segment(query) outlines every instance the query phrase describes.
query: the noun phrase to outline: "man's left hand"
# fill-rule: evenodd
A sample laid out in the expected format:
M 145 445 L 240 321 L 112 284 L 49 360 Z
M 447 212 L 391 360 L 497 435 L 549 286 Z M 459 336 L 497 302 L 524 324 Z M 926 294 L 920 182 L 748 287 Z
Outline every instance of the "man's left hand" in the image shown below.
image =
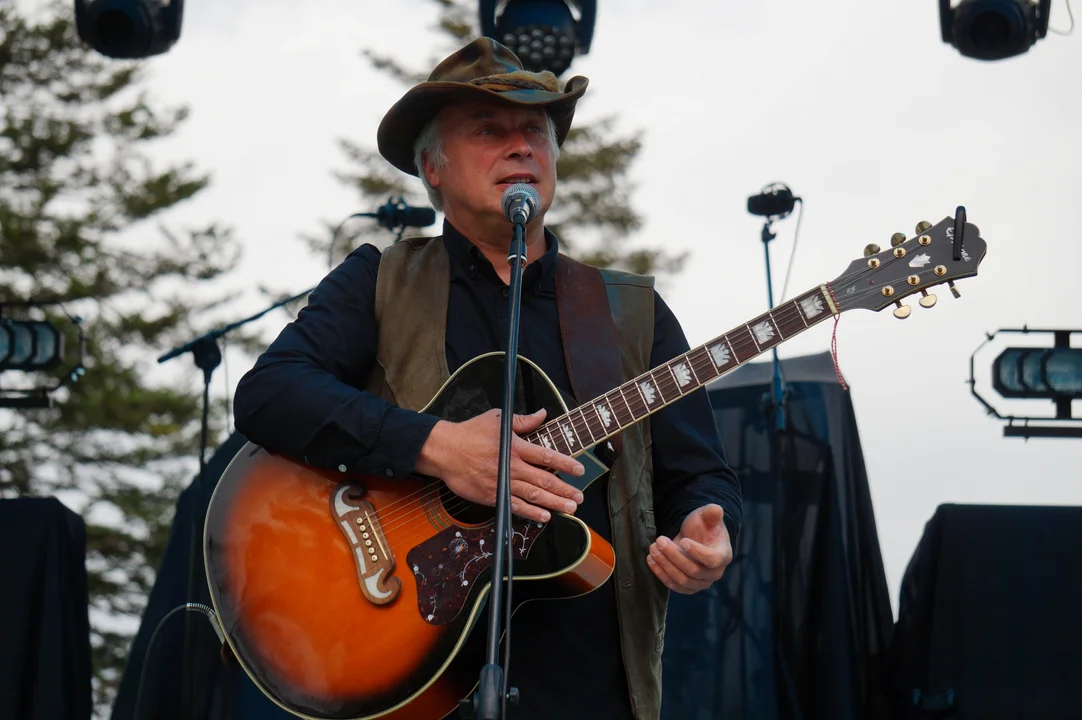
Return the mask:
M 647 561 L 652 571 L 670 590 L 684 594 L 692 594 L 705 589 L 722 577 L 725 570 L 732 561 L 733 555 L 730 538 L 723 520 L 723 510 L 719 505 L 710 504 L 694 510 L 683 521 L 680 532 L 672 540 L 661 535 L 651 546 Z

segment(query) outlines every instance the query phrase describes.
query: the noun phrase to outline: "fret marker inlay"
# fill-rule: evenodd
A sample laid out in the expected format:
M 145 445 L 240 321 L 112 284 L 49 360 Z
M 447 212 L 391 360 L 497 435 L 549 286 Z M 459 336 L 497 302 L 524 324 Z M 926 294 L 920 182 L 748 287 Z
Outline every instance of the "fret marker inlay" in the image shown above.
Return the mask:
M 760 345 L 768 344 L 774 336 L 774 330 L 769 321 L 765 320 L 753 326 L 752 330 L 755 335 L 757 343 Z
M 710 352 L 716 366 L 720 368 L 727 364 L 730 360 L 731 356 L 730 350 L 726 344 L 721 343 L 710 347 Z
M 824 312 L 824 309 L 821 297 L 817 294 L 805 298 L 800 301 L 801 307 L 806 317 L 810 319 Z
M 551 421 L 529 437 L 546 448 L 563 453 L 574 454 L 599 443 L 687 395 L 693 390 L 700 387 L 823 320 L 841 312 L 828 285 L 821 285 L 789 301 L 783 306 L 761 315 L 635 378 Z
M 649 381 L 643 381 L 639 386 L 647 403 L 650 404 L 654 403 L 656 396 L 655 389 Z
M 607 406 L 603 404 L 597 404 L 596 409 L 606 429 L 610 426 L 612 417 L 610 412 Z
M 692 379 L 688 366 L 684 363 L 679 363 L 673 367 L 673 371 L 678 383 L 682 387 L 690 383 Z

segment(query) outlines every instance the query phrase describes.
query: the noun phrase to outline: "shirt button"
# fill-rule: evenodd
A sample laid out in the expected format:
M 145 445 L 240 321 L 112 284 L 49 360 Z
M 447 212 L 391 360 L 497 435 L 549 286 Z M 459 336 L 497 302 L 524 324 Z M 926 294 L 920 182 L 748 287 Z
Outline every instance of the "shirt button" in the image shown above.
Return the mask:
M 339 471 L 344 473 L 347 469 L 346 465 L 342 464 L 341 463 L 338 467 Z
M 390 468 L 385 469 L 385 474 L 389 477 L 393 477 L 394 473 L 394 471 Z
M 502 295 L 506 298 L 509 297 L 509 289 L 505 287 L 502 291 Z

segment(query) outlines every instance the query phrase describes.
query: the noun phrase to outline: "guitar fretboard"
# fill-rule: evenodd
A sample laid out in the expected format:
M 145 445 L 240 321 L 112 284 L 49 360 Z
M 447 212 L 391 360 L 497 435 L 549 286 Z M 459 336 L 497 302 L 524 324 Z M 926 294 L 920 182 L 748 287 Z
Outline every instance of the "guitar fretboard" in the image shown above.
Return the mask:
M 547 423 L 524 437 L 530 442 L 548 447 L 566 455 L 574 455 L 592 447 L 763 353 L 839 312 L 827 286 L 823 285 L 775 308 L 768 312 L 635 378 Z

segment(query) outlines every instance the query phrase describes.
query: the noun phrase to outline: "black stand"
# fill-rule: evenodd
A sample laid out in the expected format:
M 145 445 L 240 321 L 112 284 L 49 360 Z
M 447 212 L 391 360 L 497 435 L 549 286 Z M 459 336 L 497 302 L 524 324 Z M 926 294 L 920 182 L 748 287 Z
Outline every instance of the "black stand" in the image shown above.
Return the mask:
M 787 425 L 784 400 L 786 392 L 784 388 L 776 346 L 772 349 L 772 361 L 773 371 L 771 393 L 764 401 L 772 410 L 772 414 L 775 430 L 783 433 Z M 777 236 L 771 229 L 773 219 L 767 218 L 764 223 L 761 235 L 764 248 L 768 297 L 768 310 L 774 310 L 769 242 Z
M 482 667 L 478 688 L 472 698 L 460 702 L 460 716 L 479 720 L 503 720 L 508 717 L 507 704 L 518 705 L 518 689 L 508 687 L 508 669 L 510 657 L 513 572 L 510 491 L 509 487 L 510 459 L 520 319 L 522 272 L 526 262 L 525 229 L 523 224 L 515 223 L 508 259 L 511 269 L 509 288 L 509 322 L 502 407 L 499 465 L 496 506 L 494 554 L 492 568 L 486 664 Z M 504 655 L 502 668 L 498 661 L 501 632 L 500 615 L 504 614 Z M 506 563 L 506 594 L 500 571 Z
M 203 371 L 204 380 L 199 458 L 199 473 L 195 482 L 193 495 L 197 504 L 192 513 L 192 524 L 189 553 L 188 602 L 199 602 L 195 592 L 199 578 L 201 567 L 197 560 L 201 555 L 204 513 L 202 509 L 206 460 L 205 456 L 208 443 L 209 405 L 210 385 L 213 373 L 221 362 L 222 355 L 216 339 L 229 332 L 261 317 L 270 311 L 310 293 L 314 288 L 278 302 L 257 314 L 206 334 L 172 350 L 158 358 L 159 364 L 190 351 L 196 366 Z M 182 717 L 197 718 L 196 710 L 191 704 L 195 695 L 193 654 L 195 624 L 202 620 L 191 613 L 186 613 L 182 689 Z
M 787 414 L 788 389 L 784 385 L 776 345 L 772 350 L 772 372 L 771 391 L 763 395 L 763 404 L 773 483 L 772 583 L 774 587 L 771 614 L 773 619 L 770 633 L 774 654 L 778 687 L 778 705 L 786 701 L 790 717 L 800 717 L 794 686 L 785 658 L 781 634 L 781 608 L 787 595 L 787 572 L 783 562 L 785 550 L 782 546 L 782 531 L 787 521 L 787 486 L 789 450 L 792 442 Z M 771 229 L 773 218 L 769 217 L 764 222 L 761 235 L 764 248 L 769 310 L 774 308 L 769 242 L 777 236 Z M 778 712 L 780 707 L 774 706 L 774 713 Z

